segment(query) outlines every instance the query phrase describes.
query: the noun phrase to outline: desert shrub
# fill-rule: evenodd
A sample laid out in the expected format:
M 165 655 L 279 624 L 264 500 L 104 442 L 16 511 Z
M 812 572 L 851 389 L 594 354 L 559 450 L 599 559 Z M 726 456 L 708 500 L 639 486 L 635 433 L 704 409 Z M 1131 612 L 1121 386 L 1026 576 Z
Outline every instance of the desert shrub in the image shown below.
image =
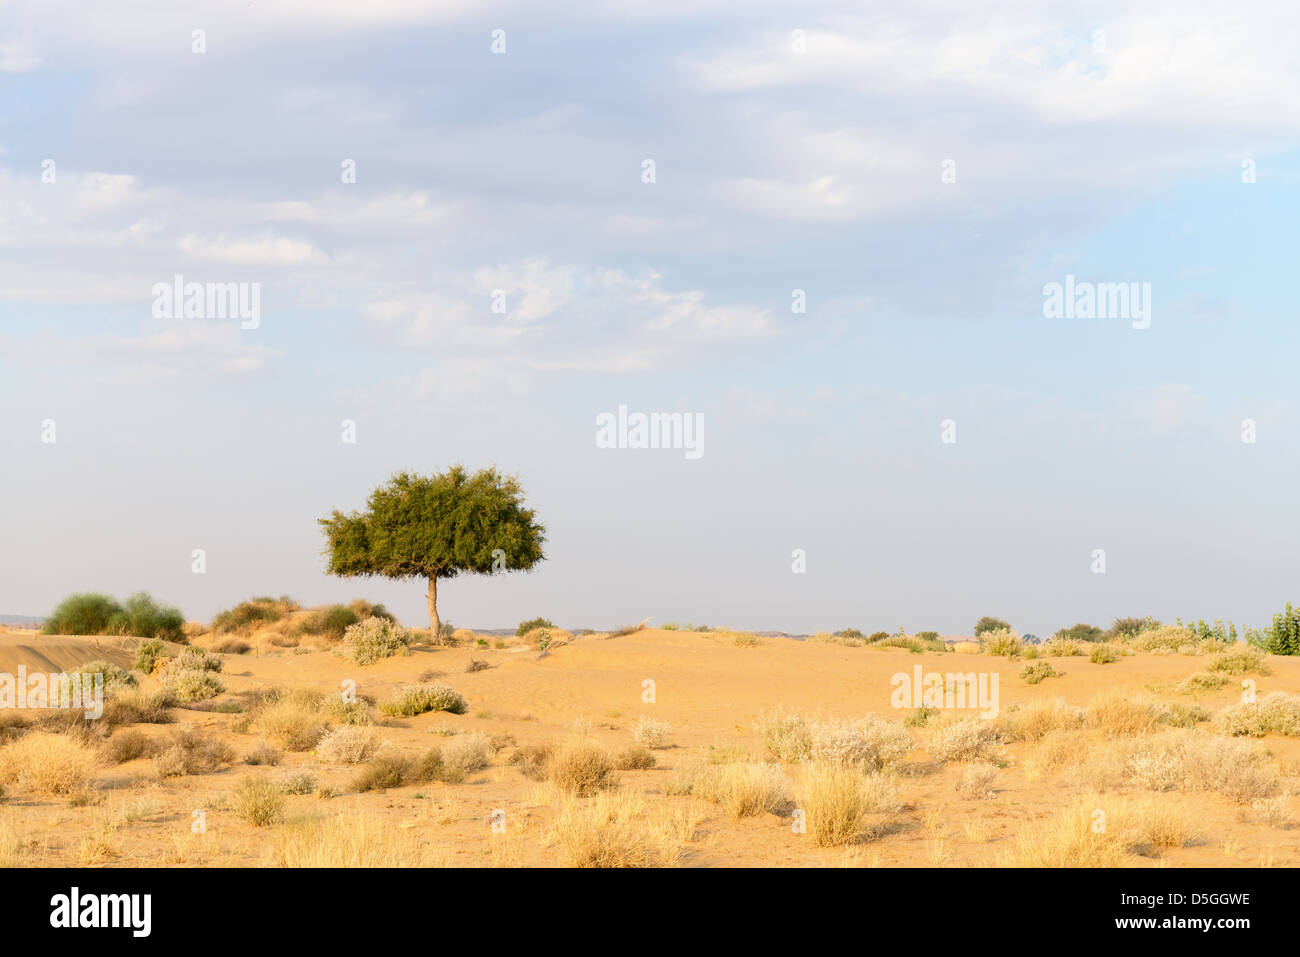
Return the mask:
M 328 763 L 349 764 L 359 764 L 369 759 L 380 745 L 377 736 L 371 728 L 352 726 L 342 726 L 331 731 L 324 735 L 317 744 L 315 751 L 318 758 Z
M 1129 635 L 1120 635 L 1119 639 L 1136 650 L 1159 653 L 1177 653 L 1186 648 L 1198 648 L 1196 636 L 1187 629 L 1180 626 L 1170 625 L 1136 632 Z
M 316 707 L 319 713 L 331 723 L 354 726 L 369 726 L 374 724 L 374 718 L 366 702 L 359 699 L 347 701 L 339 694 L 325 696 Z
M 1100 729 L 1106 737 L 1113 738 L 1141 735 L 1152 731 L 1160 721 L 1162 710 L 1155 702 L 1145 698 L 1132 698 L 1119 693 L 1108 693 L 1099 696 L 1089 703 L 1085 712 L 1087 724 L 1091 727 Z
M 623 637 L 640 631 L 646 628 L 644 624 L 631 625 L 623 626 L 609 633 L 606 637 L 611 638 Z M 697 628 L 696 631 L 709 630 L 706 628 Z
M 1217 727 L 1222 733 L 1234 736 L 1247 735 L 1258 738 L 1270 733 L 1293 737 L 1300 736 L 1300 696 L 1281 691 L 1275 691 L 1253 702 L 1242 702 L 1225 708 L 1218 716 L 1216 722 Z
M 147 736 L 138 730 L 125 730 L 114 735 L 105 746 L 105 755 L 108 761 L 114 764 L 119 764 L 145 757 L 150 757 L 157 752 L 157 745 Z
M 161 639 L 177 642 L 187 642 L 184 615 L 176 608 L 159 604 L 145 592 L 140 592 L 131 596 L 126 600 L 124 608 L 125 622 L 125 634 L 143 638 Z
M 1050 677 L 1055 677 L 1057 673 L 1051 663 L 1045 660 L 1038 660 L 1026 665 L 1021 671 L 1019 676 L 1029 684 L 1035 685 Z
M 344 633 L 343 640 L 348 655 L 357 665 L 367 665 L 379 660 L 399 654 L 409 654 L 410 633 L 384 618 L 372 618 L 351 626 Z
M 134 676 L 124 669 L 118 666 L 102 660 L 96 660 L 83 665 L 76 669 L 78 674 L 93 676 L 97 674 L 103 674 L 103 689 L 106 694 L 113 694 L 125 689 L 134 687 L 138 684 Z
M 713 766 L 703 770 L 692 783 L 691 792 L 696 796 L 714 802 L 734 818 L 738 818 L 781 811 L 788 803 L 787 784 L 780 768 L 774 765 L 751 762 L 739 762 Z
M 524 621 L 519 624 L 516 633 L 516 637 L 523 637 L 531 631 L 535 629 L 543 628 L 550 629 L 555 628 L 554 624 L 549 620 L 541 617 L 536 618 Z
M 651 749 L 661 749 L 667 747 L 669 735 L 671 734 L 672 728 L 670 724 L 652 719 L 643 715 L 632 729 L 633 740 L 638 744 Z
M 862 718 L 847 720 L 832 719 L 815 723 L 810 729 L 808 754 L 811 759 L 842 764 L 868 770 L 876 770 L 899 762 L 913 749 L 914 743 L 907 731 L 901 724 L 869 715 Z
M 201 649 L 194 647 L 185 648 L 183 653 L 167 662 L 167 673 L 175 673 L 180 671 L 219 672 L 223 669 L 223 661 L 218 655 L 205 652 Z
M 164 689 L 178 701 L 184 703 L 206 700 L 225 692 L 225 686 L 213 673 L 203 670 L 187 670 L 183 669 L 168 673 L 164 681 Z
M 133 668 L 145 674 L 151 674 L 158 660 L 169 656 L 165 646 L 161 640 L 153 639 L 141 640 L 137 650 Z
M 1050 656 L 1063 657 L 1083 656 L 1084 650 L 1080 642 L 1053 637 L 1043 644 L 1044 653 Z
M 613 760 L 603 749 L 589 744 L 571 743 L 554 754 L 546 766 L 549 781 L 564 792 L 579 796 L 588 796 L 613 785 Z
M 1271 796 L 1279 787 L 1277 773 L 1267 761 L 1265 754 L 1249 743 L 1220 736 L 1181 730 L 1170 730 L 1134 743 L 1126 758 L 1124 771 L 1130 780 L 1152 790 L 1163 791 L 1184 790 L 1217 792 L 1240 805 Z
M 475 673 L 481 671 L 490 669 L 491 665 L 487 661 L 478 659 L 471 659 L 465 669 L 465 673 Z
M 1266 662 L 1263 653 L 1256 648 L 1240 645 L 1235 648 L 1223 652 L 1214 656 L 1206 665 L 1208 671 L 1236 676 L 1241 676 L 1251 673 L 1266 676 L 1272 673 Z
M 999 734 L 998 729 L 990 723 L 974 717 L 952 720 L 934 730 L 931 737 L 930 750 L 937 761 L 944 762 L 968 762 L 987 757 L 993 752 L 998 742 Z
M 855 769 L 834 763 L 814 763 L 806 766 L 803 773 L 797 806 L 804 812 L 807 831 L 817 846 L 827 847 L 851 844 L 875 835 L 870 822 L 870 815 L 898 810 L 897 795 L 894 786 L 881 775 L 865 776 Z
M 352 786 L 359 792 L 387 789 L 407 785 L 428 783 L 434 781 L 456 782 L 463 777 L 463 772 L 445 765 L 441 752 L 436 748 L 417 758 L 385 753 L 378 754 L 367 763 Z
M 206 736 L 194 727 L 186 726 L 177 730 L 165 744 L 161 745 L 154 759 L 156 771 L 160 777 L 168 777 L 209 773 L 234 761 L 234 751 L 218 738 Z
M 295 752 L 306 751 L 314 748 L 326 731 L 326 726 L 318 709 L 318 703 L 287 694 L 258 710 L 251 723 L 263 735 L 275 741 L 286 750 Z
M 754 727 L 760 736 L 768 754 L 782 761 L 793 763 L 804 760 L 808 755 L 811 745 L 811 733 L 807 723 L 799 712 L 787 712 L 779 707 L 771 712 L 763 712 L 754 720 Z
M 212 626 L 214 633 L 221 634 L 236 632 L 246 634 L 259 627 L 280 621 L 299 608 L 298 604 L 284 595 L 279 599 L 267 597 L 255 597 L 219 614 L 213 619 Z
M 855 640 L 863 640 L 865 637 L 861 631 L 855 628 L 847 628 L 833 633 L 836 637 Z
M 482 733 L 476 732 L 459 736 L 448 742 L 442 751 L 443 763 L 446 768 L 466 772 L 476 771 L 486 767 L 493 750 L 488 736 Z
M 1009 629 L 998 629 L 981 633 L 980 642 L 983 653 L 995 656 L 1004 656 L 1010 658 L 1018 657 L 1023 652 L 1023 644 L 1019 636 Z
M 258 746 L 248 753 L 244 759 L 245 763 L 251 766 L 277 766 L 282 758 L 281 752 L 262 741 Z
M 431 711 L 445 711 L 454 714 L 464 714 L 468 708 L 464 697 L 445 685 L 420 685 L 403 688 L 395 698 L 380 703 L 379 707 L 382 712 L 391 716 L 413 717 Z
M 279 822 L 283 816 L 284 802 L 282 791 L 271 782 L 262 778 L 246 777 L 231 796 L 231 807 L 240 819 L 255 827 L 266 827 Z
M 100 763 L 100 756 L 94 748 L 80 738 L 41 731 L 32 731 L 0 749 L 0 786 L 18 785 L 38 795 L 51 796 L 78 794 L 85 790 Z
M 1229 683 L 1231 678 L 1221 673 L 1199 672 L 1191 675 L 1180 683 L 1177 687 L 1177 691 L 1184 694 L 1193 694 L 1216 691 Z
M 547 769 L 554 752 L 554 748 L 548 744 L 524 745 L 512 750 L 507 757 L 508 764 L 518 768 L 525 776 L 532 780 L 545 780 L 547 776 Z
M 245 641 L 241 639 L 233 637 L 228 637 L 214 643 L 211 646 L 212 651 L 223 654 L 228 654 L 243 655 L 252 652 L 252 646 Z
M 279 788 L 283 793 L 291 795 L 303 795 L 310 794 L 316 791 L 317 786 L 315 778 L 309 772 L 296 772 L 286 775 L 279 783 Z
M 656 758 L 648 749 L 638 746 L 634 746 L 626 749 L 619 754 L 614 762 L 617 770 L 623 770 L 627 771 L 653 769 L 656 765 Z
M 1021 867 L 1039 867 L 1110 868 L 1123 866 L 1133 860 L 1129 854 L 1151 855 L 1156 849 L 1186 846 L 1197 842 L 1200 837 L 1191 818 L 1183 811 L 1162 801 L 1109 799 L 1093 795 L 1078 798 L 1054 818 L 1023 830 L 1007 863 Z M 1097 809 L 1105 810 L 1107 824 L 1103 832 L 1094 830 Z
M 1092 663 L 1101 664 L 1112 663 L 1118 660 L 1118 653 L 1115 647 L 1109 644 L 1103 643 L 1097 643 L 1091 649 L 1089 655 L 1089 659 Z
M 362 621 L 356 610 L 348 606 L 335 604 L 313 610 L 298 622 L 294 630 L 294 634 L 321 636 L 335 643 L 343 639 L 348 629 Z M 387 621 L 390 625 L 394 624 L 393 616 L 385 614 L 384 616 L 372 615 L 376 620 Z
M 997 767 L 991 763 L 986 761 L 977 761 L 966 766 L 956 785 L 956 789 L 962 797 L 973 800 L 986 799 L 994 796 L 992 785 L 996 777 Z
M 990 616 L 984 616 L 978 621 L 974 627 L 973 634 L 978 641 L 986 632 L 1007 631 L 1012 631 L 1011 626 L 1006 622 Z
M 1013 741 L 1039 741 L 1052 732 L 1058 730 L 1073 730 L 1081 727 L 1084 720 L 1084 713 L 1082 709 L 1070 706 L 1064 700 L 1032 702 L 1021 707 L 1007 710 L 1002 720 L 1003 731 L 1007 739 Z
M 104 713 L 101 720 L 112 726 L 140 723 L 157 724 L 170 723 L 172 719 L 168 709 L 175 706 L 177 702 L 173 695 L 165 690 L 146 691 L 142 689 L 130 689 L 118 693 L 105 704 Z
M 929 640 L 900 633 L 873 643 L 878 647 L 901 647 L 915 654 L 921 654 L 927 652 L 943 652 L 947 650 L 946 643 L 938 639 Z

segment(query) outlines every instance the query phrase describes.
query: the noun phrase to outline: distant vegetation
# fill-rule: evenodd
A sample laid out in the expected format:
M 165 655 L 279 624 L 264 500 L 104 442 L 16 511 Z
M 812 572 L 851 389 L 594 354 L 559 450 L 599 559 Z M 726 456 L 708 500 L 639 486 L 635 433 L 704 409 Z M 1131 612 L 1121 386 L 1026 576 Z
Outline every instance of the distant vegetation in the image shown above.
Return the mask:
M 1093 642 L 1101 641 L 1104 637 L 1103 630 L 1096 626 L 1084 623 L 1079 623 L 1067 628 L 1061 628 L 1053 637 L 1065 640 Z
M 1000 619 L 989 616 L 984 616 L 976 623 L 973 633 L 975 638 L 979 639 L 984 633 L 1005 630 L 1010 631 L 1011 627 L 1008 623 Z
M 157 638 L 179 642 L 185 642 L 184 617 L 178 609 L 157 603 L 148 593 L 140 592 L 127 599 L 125 603 L 119 603 L 108 595 L 97 593 L 79 593 L 66 598 L 48 617 L 42 629 L 42 634 L 95 635 L 127 635 L 144 638 Z
M 217 615 L 212 622 L 212 628 L 215 634 L 238 633 L 246 633 L 258 627 L 276 622 L 299 610 L 300 605 L 287 596 L 282 596 L 278 599 L 267 597 L 255 597 Z
M 555 628 L 554 624 L 548 619 L 542 617 L 539 617 L 519 623 L 516 634 L 520 638 L 536 628 Z

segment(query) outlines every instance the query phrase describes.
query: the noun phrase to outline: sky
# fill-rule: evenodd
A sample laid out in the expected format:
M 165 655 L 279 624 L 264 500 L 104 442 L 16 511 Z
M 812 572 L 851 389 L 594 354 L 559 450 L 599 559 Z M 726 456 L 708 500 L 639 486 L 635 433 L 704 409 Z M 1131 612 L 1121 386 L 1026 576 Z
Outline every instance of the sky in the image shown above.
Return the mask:
M 422 583 L 327 577 L 318 517 L 356 508 L 394 471 L 494 466 L 517 475 L 547 531 L 547 560 L 533 572 L 444 582 L 439 612 L 459 627 L 504 628 L 540 614 L 563 627 L 606 628 L 645 619 L 803 633 L 843 628 L 969 635 L 982 614 L 1035 634 L 1135 614 L 1266 624 L 1295 593 L 1300 420 L 1294 255 L 1300 175 L 1300 11 L 1290 4 L 933 2 L 737 4 L 710 1 L 534 3 L 392 1 L 0 3 L 0 613 L 41 616 L 72 591 L 149 592 L 201 621 L 251 595 L 288 594 L 305 603 L 382 600 L 408 625 L 426 621 Z M 703 450 L 598 447 L 596 419 L 619 409 L 698 416 Z M 1149 323 L 1128 315 L 1048 317 L 1045 288 L 1068 279 L 1149 290 Z M 257 322 L 160 312 L 158 288 L 174 278 L 258 290 Z

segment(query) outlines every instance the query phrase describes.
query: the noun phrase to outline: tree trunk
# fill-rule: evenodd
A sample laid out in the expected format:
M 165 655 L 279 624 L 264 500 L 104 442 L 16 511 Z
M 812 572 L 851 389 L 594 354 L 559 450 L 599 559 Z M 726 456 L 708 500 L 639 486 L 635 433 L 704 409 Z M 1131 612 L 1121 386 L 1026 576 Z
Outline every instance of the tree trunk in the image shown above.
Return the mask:
M 431 632 L 431 644 L 441 644 L 440 631 L 440 621 L 437 609 L 437 576 L 431 576 L 429 580 L 429 587 L 427 595 L 427 601 Z

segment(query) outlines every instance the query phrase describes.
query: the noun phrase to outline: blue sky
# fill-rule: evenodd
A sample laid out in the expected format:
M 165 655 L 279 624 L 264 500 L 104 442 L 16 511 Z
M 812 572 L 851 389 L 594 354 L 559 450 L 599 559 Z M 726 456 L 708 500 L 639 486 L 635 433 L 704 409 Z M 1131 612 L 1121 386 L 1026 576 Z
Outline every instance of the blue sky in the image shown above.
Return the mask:
M 604 627 L 647 618 L 805 632 L 846 626 L 968 633 L 977 616 L 994 613 L 1033 633 L 1130 614 L 1217 617 L 1261 625 L 1293 595 L 1298 339 L 1290 289 L 1300 167 L 1300 72 L 1289 6 L 980 3 L 812 4 L 739 12 L 730 3 L 424 4 L 406 1 L 182 5 L 138 0 L 106 9 L 0 2 L 0 447 L 4 452 L 2 612 L 41 615 L 70 590 L 150 591 L 201 620 L 251 594 L 286 593 L 312 603 L 370 596 L 416 625 L 424 618 L 420 583 L 342 581 L 324 576 L 316 517 L 356 506 L 393 470 L 493 465 L 518 474 L 549 530 L 549 560 L 534 574 L 450 582 L 439 591 L 444 620 L 495 628 L 540 614 L 568 626 Z M 199 282 L 261 284 L 262 324 L 153 318 L 151 287 L 178 274 Z M 703 414 L 706 454 L 595 447 L 595 416 L 618 408 Z M 1150 282 L 1153 320 L 1043 318 L 1044 283 Z M 340 441 L 341 420 L 357 421 L 357 444 Z M 193 549 L 207 551 L 208 573 L 191 573 Z M 791 573 L 792 550 L 807 551 L 807 573 Z M 792 290 L 805 290 L 807 313 L 791 313 Z M 57 443 L 40 442 L 44 420 L 57 422 Z M 956 421 L 957 442 L 940 442 L 943 420 Z M 1257 442 L 1241 442 L 1242 420 L 1256 421 Z M 490 311 L 495 289 L 506 291 L 506 315 Z

